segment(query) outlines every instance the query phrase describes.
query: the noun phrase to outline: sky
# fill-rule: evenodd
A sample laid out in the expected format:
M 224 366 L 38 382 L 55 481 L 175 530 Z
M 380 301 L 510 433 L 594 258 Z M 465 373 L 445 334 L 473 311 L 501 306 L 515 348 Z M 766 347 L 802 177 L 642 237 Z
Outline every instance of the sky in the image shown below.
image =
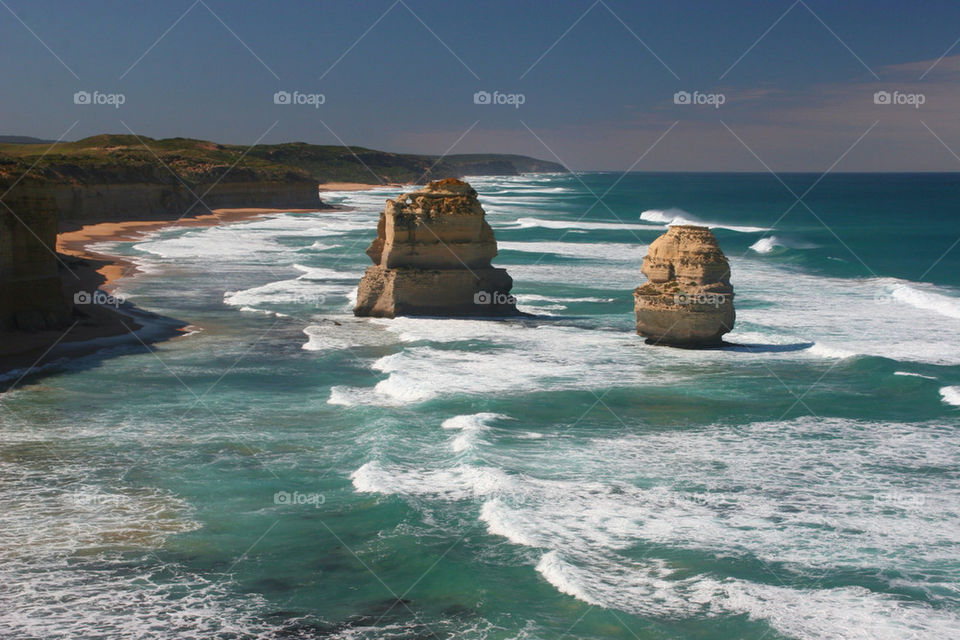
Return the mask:
M 0 134 L 71 140 L 101 133 L 129 133 L 156 138 L 182 136 L 243 145 L 294 141 L 355 146 L 414 153 L 518 153 L 560 162 L 573 170 L 644 171 L 960 171 L 960 4 L 935 1 L 844 0 L 686 1 L 656 2 L 608 0 L 506 1 L 377 0 L 365 1 L 280 0 L 266 1 L 228 0 L 103 1 L 0 0 Z

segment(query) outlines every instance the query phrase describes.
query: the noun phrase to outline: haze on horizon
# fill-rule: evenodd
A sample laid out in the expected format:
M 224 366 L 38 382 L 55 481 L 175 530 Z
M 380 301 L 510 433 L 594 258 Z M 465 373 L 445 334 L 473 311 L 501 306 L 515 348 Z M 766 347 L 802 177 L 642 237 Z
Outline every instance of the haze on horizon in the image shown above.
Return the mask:
M 561 162 L 574 170 L 771 171 L 960 171 L 960 82 L 960 5 L 890 1 L 833 3 L 822 0 L 642 3 L 614 0 L 448 3 L 437 0 L 379 0 L 368 2 L 266 3 L 186 0 L 141 5 L 103 0 L 88 2 L 5 0 L 0 7 L 4 99 L 0 103 L 0 134 L 71 140 L 101 133 L 130 133 L 157 138 L 181 136 L 240 144 L 302 141 L 319 144 L 345 144 L 407 153 L 518 153 Z M 83 91 L 95 97 L 122 96 L 122 105 L 76 103 Z M 301 104 L 285 104 L 284 92 L 305 101 Z

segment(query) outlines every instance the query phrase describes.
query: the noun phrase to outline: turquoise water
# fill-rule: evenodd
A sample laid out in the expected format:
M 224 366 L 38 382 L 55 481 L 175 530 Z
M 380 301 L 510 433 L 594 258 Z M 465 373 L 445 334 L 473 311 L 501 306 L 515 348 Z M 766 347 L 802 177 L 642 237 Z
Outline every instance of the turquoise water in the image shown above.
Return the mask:
M 960 250 L 947 252 L 960 233 L 960 203 L 955 175 L 828 176 L 794 204 L 819 176 L 722 175 L 586 174 L 471 179 L 481 196 L 523 309 L 538 315 L 511 321 L 352 318 L 350 310 L 380 209 L 393 190 L 330 194 L 350 212 L 276 215 L 223 227 L 168 230 L 111 249 L 137 259 L 143 272 L 120 282 L 119 293 L 143 308 L 191 322 L 197 331 L 147 350 L 131 348 L 118 357 L 84 359 L 0 395 L 0 635 L 11 638 L 882 638 L 960 637 Z M 632 300 L 646 246 L 674 220 L 712 225 L 731 262 L 739 316 L 729 349 L 699 352 L 648 346 L 633 333 Z

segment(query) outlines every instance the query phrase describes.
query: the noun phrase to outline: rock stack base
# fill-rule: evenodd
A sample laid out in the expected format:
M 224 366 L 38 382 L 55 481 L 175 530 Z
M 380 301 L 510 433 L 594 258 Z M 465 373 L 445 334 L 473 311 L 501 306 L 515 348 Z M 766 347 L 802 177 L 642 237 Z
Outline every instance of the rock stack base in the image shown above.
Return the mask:
M 497 253 L 496 241 L 474 190 L 466 183 L 453 178 L 429 183 L 425 188 L 388 201 L 379 221 L 377 237 L 366 251 L 375 265 L 368 268 L 359 285 L 355 315 L 393 318 L 401 315 L 424 316 L 496 316 L 519 315 L 510 292 L 513 282 L 505 269 L 491 267 L 491 260 Z
M 634 290 L 637 333 L 648 338 L 651 343 L 692 348 L 714 347 L 722 344 L 722 336 L 732 330 L 735 321 L 734 294 L 730 281 L 729 264 L 712 232 L 706 227 L 683 225 L 672 227 L 650 245 L 648 253 L 643 262 L 642 272 L 650 281 Z

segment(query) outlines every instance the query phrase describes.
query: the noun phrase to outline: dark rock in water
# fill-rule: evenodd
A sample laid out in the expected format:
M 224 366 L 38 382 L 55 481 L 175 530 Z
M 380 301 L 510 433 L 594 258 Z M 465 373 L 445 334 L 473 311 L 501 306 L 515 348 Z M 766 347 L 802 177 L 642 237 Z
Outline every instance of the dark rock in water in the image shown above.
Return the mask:
M 505 269 L 491 267 L 491 260 L 497 253 L 496 241 L 474 190 L 466 183 L 453 178 L 429 183 L 425 188 L 388 201 L 379 221 L 376 238 L 366 251 L 375 265 L 368 268 L 359 286 L 355 315 L 393 318 L 400 315 L 435 316 L 494 316 L 519 315 L 510 292 L 513 282 Z
M 643 262 L 642 271 L 650 281 L 634 290 L 637 333 L 657 344 L 694 348 L 714 347 L 722 344 L 722 336 L 732 330 L 735 320 L 733 287 L 730 283 L 730 267 L 714 235 L 707 227 L 685 225 L 672 226 L 650 245 L 648 253 Z

